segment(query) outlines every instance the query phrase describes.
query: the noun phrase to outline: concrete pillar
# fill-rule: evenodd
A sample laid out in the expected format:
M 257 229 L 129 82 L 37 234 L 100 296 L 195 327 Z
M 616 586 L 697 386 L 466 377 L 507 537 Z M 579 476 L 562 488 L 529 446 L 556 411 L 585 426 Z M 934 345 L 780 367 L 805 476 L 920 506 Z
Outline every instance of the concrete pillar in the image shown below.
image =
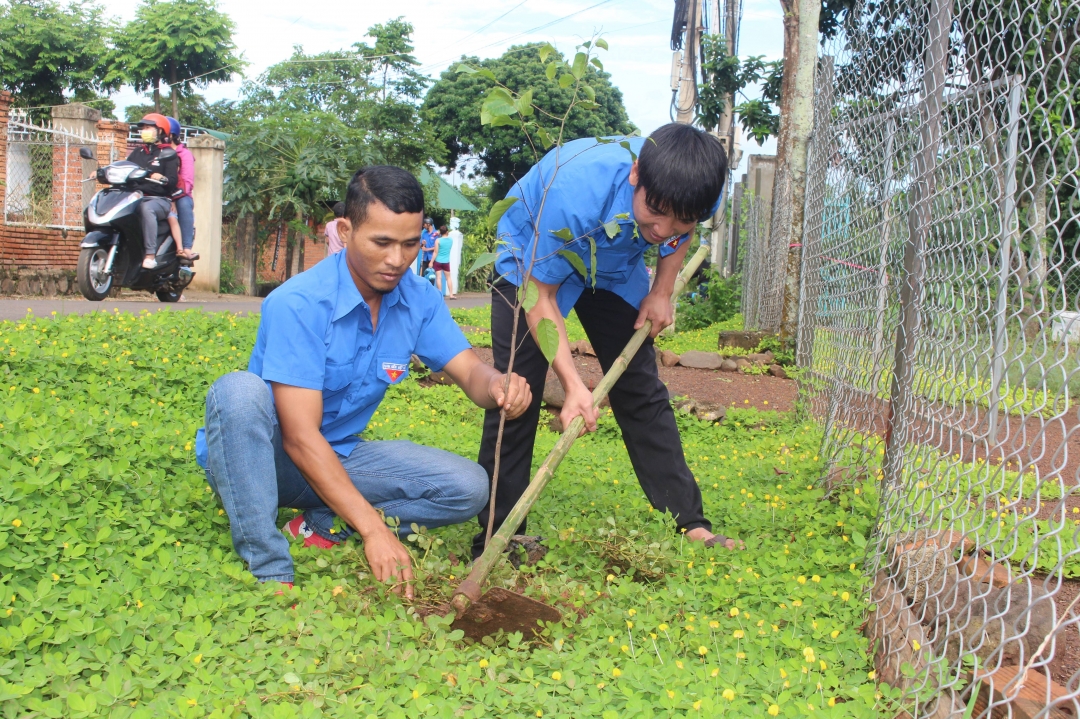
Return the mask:
M 71 134 L 82 140 L 66 135 L 57 135 L 53 150 L 53 200 L 52 223 L 67 227 L 79 227 L 82 223 L 82 210 L 95 191 L 95 184 L 81 181 L 96 171 L 96 161 L 82 159 L 78 154 L 81 147 L 86 146 L 96 150 L 97 140 L 97 124 L 101 119 L 101 112 L 78 102 L 54 107 L 51 111 L 54 128 Z
M 195 277 L 191 285 L 193 289 L 216 292 L 220 290 L 221 242 L 222 233 L 223 167 L 225 141 L 205 134 L 191 138 L 187 145 L 195 159 L 193 197 L 196 233 L 194 248 L 201 256 L 194 264 Z

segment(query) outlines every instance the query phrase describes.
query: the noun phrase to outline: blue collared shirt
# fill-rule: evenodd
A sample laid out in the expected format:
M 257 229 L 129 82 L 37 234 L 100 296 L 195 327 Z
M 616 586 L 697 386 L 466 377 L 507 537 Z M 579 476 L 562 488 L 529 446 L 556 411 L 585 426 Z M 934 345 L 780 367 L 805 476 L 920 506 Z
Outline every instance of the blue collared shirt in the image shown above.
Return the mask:
M 422 252 L 424 261 L 431 261 L 435 242 L 435 233 L 426 229 L 422 229 L 421 238 Z
M 437 290 L 430 283 L 411 273 L 405 273 L 397 287 L 382 298 L 376 329 L 373 333 L 370 310 L 358 291 L 346 263 L 346 251 L 327 258 L 275 289 L 264 301 L 257 337 L 247 369 L 267 381 L 322 391 L 323 399 L 322 434 L 339 455 L 348 457 L 391 384 L 398 384 L 409 374 L 411 354 L 416 354 L 432 371 L 440 371 L 452 358 L 470 347 Z M 205 468 L 207 455 L 204 433 L 200 428 L 196 442 L 197 460 Z
M 637 234 L 632 205 L 634 187 L 628 181 L 634 158 L 618 141 L 601 145 L 592 137 L 568 142 L 560 148 L 557 167 L 555 150 L 550 151 L 507 194 L 519 199 L 506 210 L 498 224 L 498 237 L 506 242 L 498 246 L 495 272 L 516 285 L 521 285 L 522 270 L 535 257 L 531 275 L 538 281 L 560 286 L 556 297 L 562 315 L 567 316 L 586 285 L 586 280 L 559 251 L 568 250 L 582 259 L 591 283 L 593 272 L 589 237 L 596 242 L 596 288 L 612 291 L 637 309 L 649 290 L 649 279 L 643 257 L 646 250 L 653 246 Z M 661 257 L 672 254 L 687 240 L 688 234 L 658 246 Z M 635 156 L 639 155 L 646 137 L 614 138 L 627 141 Z M 552 233 L 568 229 L 573 240 L 567 242 Z M 610 238 L 603 225 L 616 222 L 618 231 Z M 537 234 L 534 219 L 540 209 L 542 199 L 543 205 Z M 543 191 L 551 184 L 545 199 Z

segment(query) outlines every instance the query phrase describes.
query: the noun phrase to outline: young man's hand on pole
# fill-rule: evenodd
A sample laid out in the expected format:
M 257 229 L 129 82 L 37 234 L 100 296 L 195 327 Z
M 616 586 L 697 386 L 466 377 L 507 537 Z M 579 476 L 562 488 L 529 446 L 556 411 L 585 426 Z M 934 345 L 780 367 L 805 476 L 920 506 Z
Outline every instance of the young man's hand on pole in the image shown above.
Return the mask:
M 595 431 L 597 427 L 597 413 L 592 401 L 592 394 L 580 377 L 574 364 L 566 331 L 565 323 L 556 301 L 556 295 L 559 285 L 545 283 L 529 278 L 538 289 L 538 300 L 532 309 L 526 313 L 530 332 L 536 340 L 536 328 L 542 319 L 548 319 L 554 322 L 559 332 L 559 346 L 552 366 L 565 391 L 565 400 L 559 417 L 565 429 L 576 416 L 582 416 L 585 423 L 584 431 Z
M 660 332 L 674 322 L 674 309 L 671 297 L 677 277 L 691 243 L 687 241 L 672 254 L 658 259 L 653 285 L 649 293 L 641 302 L 638 317 L 634 325 L 635 330 L 640 329 L 647 320 L 652 320 L 650 336 L 655 338 Z

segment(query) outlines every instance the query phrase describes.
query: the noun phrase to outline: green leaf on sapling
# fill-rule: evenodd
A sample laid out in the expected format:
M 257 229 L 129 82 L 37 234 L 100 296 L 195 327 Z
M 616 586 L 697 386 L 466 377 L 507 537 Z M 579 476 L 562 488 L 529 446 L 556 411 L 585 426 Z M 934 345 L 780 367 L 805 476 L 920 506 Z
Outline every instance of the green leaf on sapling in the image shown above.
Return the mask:
M 587 67 L 588 57 L 586 53 L 578 52 L 575 56 L 571 69 L 571 73 L 575 79 L 579 80 L 583 78 Z
M 558 254 L 568 260 L 575 270 L 579 272 L 583 278 L 587 278 L 587 270 L 581 257 L 572 251 L 563 249 L 558 251 Z
M 552 234 L 561 239 L 568 242 L 574 240 L 574 236 L 569 228 L 564 228 L 557 230 L 551 230 Z
M 556 74 L 558 69 L 558 64 L 553 61 L 546 66 L 545 70 L 545 74 L 548 80 L 554 80 Z
M 569 87 L 575 82 L 575 78 L 570 74 L 568 73 L 563 75 L 559 79 L 558 84 L 560 88 L 564 89 Z
M 546 359 L 549 364 L 553 362 L 558 350 L 560 341 L 558 329 L 554 321 L 547 318 L 542 318 L 537 326 L 537 337 L 540 348 Z M 515 633 L 519 638 L 521 634 Z
M 525 286 L 524 296 L 521 298 L 521 292 L 519 287 L 519 298 L 522 308 L 527 312 L 531 311 L 535 306 L 539 298 L 539 292 L 535 283 L 530 281 Z
M 492 206 L 487 219 L 487 224 L 490 229 L 494 229 L 503 215 L 510 206 L 517 202 L 518 198 L 511 196 L 497 202 Z
M 599 47 L 605 50 L 609 50 L 609 45 L 607 41 L 603 38 L 597 38 L 594 44 Z

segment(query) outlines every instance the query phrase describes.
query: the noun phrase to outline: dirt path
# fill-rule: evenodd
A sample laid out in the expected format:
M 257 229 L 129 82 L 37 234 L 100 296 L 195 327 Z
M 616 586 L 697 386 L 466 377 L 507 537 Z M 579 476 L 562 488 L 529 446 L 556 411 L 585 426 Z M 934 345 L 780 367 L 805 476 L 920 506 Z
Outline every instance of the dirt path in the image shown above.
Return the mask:
M 761 410 L 789 411 L 793 408 L 797 393 L 797 385 L 793 380 L 777 378 L 769 375 L 751 376 L 738 373 L 678 367 L 659 367 L 660 378 L 667 386 L 672 396 L 685 396 L 693 399 L 719 403 L 725 406 L 751 407 Z M 582 378 L 591 389 L 603 376 L 599 362 L 595 357 L 576 355 L 575 362 Z M 476 348 L 477 352 L 486 363 L 492 364 L 492 354 L 490 348 Z M 555 381 L 554 371 L 549 370 L 548 381 Z

